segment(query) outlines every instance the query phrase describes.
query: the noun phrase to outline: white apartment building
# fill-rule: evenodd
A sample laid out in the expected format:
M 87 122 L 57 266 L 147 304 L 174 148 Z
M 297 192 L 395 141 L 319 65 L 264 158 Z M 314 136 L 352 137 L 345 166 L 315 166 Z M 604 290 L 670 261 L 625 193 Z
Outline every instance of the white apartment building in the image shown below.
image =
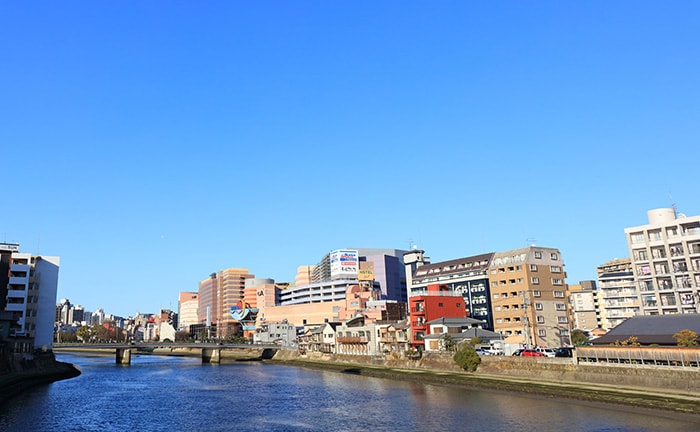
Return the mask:
M 677 214 L 674 208 L 661 208 L 648 211 L 648 224 L 625 229 L 635 281 L 639 290 L 639 296 L 641 303 L 641 314 L 646 315 L 685 313 L 700 313 L 700 216 L 688 217 L 682 214 Z
M 10 337 L 33 339 L 33 344 L 36 349 L 53 349 L 53 333 L 56 308 L 56 299 L 60 258 L 53 256 L 34 256 L 28 253 L 22 253 L 17 250 L 12 252 L 9 273 L 9 281 L 6 292 L 6 302 L 5 311 L 15 314 L 19 318 L 10 333 Z M 0 248 L 7 247 L 17 247 L 18 245 L 0 244 Z
M 615 259 L 597 267 L 597 273 L 599 292 L 599 303 L 601 315 L 601 325 L 603 329 L 609 330 L 617 326 L 630 317 L 640 314 L 641 304 L 630 257 L 622 259 Z

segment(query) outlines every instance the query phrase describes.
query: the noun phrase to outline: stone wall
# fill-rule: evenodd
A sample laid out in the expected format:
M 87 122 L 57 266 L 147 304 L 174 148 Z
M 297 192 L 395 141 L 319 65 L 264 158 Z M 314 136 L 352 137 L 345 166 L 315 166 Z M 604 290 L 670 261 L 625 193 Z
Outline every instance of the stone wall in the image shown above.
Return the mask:
M 562 383 L 611 385 L 617 387 L 640 388 L 654 390 L 669 390 L 700 395 L 700 369 L 694 368 L 615 365 L 606 365 L 576 364 L 574 359 L 564 358 L 529 358 L 506 356 L 482 357 L 482 362 L 475 375 L 509 377 L 514 378 L 550 381 Z M 303 356 L 292 350 L 281 350 L 275 355 L 274 360 L 296 360 L 314 362 L 328 362 L 400 369 L 419 369 L 460 373 L 464 372 L 453 361 L 451 353 L 425 353 L 422 358 L 414 360 L 406 359 L 385 359 L 362 356 L 352 356 L 311 353 Z

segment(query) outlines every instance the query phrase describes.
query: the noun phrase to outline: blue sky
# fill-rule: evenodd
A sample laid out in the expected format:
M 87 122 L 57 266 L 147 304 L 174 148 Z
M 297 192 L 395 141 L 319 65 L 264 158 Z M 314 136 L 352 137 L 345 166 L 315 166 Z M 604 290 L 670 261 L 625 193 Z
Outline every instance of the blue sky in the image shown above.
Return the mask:
M 315 264 L 329 250 L 347 247 L 408 248 L 411 242 L 426 251 L 433 262 L 536 244 L 561 249 L 570 283 L 596 278 L 596 265 L 628 255 L 623 228 L 647 223 L 646 210 L 675 204 L 680 212 L 698 216 L 700 141 L 700 4 L 692 1 L 483 2 L 451 1 L 74 2 L 12 2 L 0 6 L 0 141 L 6 192 L 0 223 L 5 242 L 20 242 L 22 251 L 62 257 L 58 297 L 123 316 L 177 307 L 178 291 L 193 291 L 210 273 L 228 267 L 244 267 L 257 276 L 292 281 L 298 265 Z

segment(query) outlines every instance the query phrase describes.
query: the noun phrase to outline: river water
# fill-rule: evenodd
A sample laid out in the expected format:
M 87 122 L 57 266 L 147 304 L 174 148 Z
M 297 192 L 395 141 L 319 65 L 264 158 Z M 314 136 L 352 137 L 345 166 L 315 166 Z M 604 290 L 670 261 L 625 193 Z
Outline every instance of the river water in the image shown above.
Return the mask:
M 526 396 L 368 377 L 258 362 L 245 362 L 217 365 L 202 365 L 201 360 L 193 358 L 150 356 L 133 356 L 131 366 L 114 365 L 114 358 L 67 354 L 57 354 L 58 360 L 73 363 L 82 370 L 81 376 L 34 389 L 21 395 L 0 407 L 0 431 L 237 431 L 578 431 L 699 431 L 700 421 L 693 419 L 677 419 L 660 414 L 587 405 L 564 400 L 535 398 Z

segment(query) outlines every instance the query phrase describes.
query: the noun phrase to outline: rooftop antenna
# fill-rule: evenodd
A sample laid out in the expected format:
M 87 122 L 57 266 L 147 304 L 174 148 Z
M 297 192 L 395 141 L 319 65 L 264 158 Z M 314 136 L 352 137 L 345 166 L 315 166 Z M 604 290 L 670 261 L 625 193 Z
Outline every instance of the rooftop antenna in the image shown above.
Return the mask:
M 417 247 L 416 246 L 413 241 L 414 240 L 410 239 L 408 240 L 409 250 L 413 250 Z
M 674 213 L 677 213 L 677 206 L 673 199 L 672 195 L 673 194 L 669 193 L 669 198 L 671 205 L 671 207 L 674 211 Z
M 526 242 L 526 246 L 535 246 L 536 242 L 536 238 L 532 237 L 527 237 L 525 241 Z

